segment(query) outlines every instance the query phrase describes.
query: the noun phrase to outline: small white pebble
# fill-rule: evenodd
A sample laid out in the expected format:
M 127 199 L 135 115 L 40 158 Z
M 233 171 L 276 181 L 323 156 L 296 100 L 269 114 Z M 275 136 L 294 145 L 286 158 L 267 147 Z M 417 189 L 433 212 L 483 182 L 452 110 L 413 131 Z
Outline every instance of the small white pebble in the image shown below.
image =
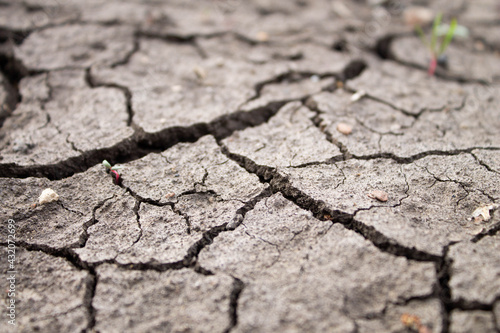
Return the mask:
M 53 190 L 49 188 L 45 189 L 45 191 L 44 189 L 39 197 L 38 201 L 40 205 L 56 201 L 59 199 L 59 195 Z
M 349 125 L 345 123 L 339 123 L 337 126 L 337 131 L 345 135 L 348 135 L 352 133 L 352 126 Z
M 174 192 L 170 192 L 166 194 L 165 197 L 166 198 L 168 199 L 174 197 L 175 195 L 175 193 Z
M 196 66 L 193 70 L 196 75 L 198 79 L 202 80 L 206 78 L 206 71 L 202 68 L 198 66 Z
M 379 200 L 379 201 L 384 202 L 388 201 L 388 194 L 385 192 L 381 190 L 374 190 L 368 194 L 368 197 Z
M 403 13 L 403 15 L 405 22 L 408 26 L 414 27 L 417 25 L 422 26 L 427 24 L 431 22 L 434 18 L 434 14 L 432 10 L 428 8 L 424 7 L 420 7 L 414 6 L 416 7 L 410 7 L 406 9 Z
M 498 209 L 500 205 L 496 204 L 486 204 L 488 205 L 483 205 L 479 207 L 472 213 L 472 217 L 470 218 L 472 219 L 476 222 L 489 221 L 491 217 L 490 212 L 491 211 Z
M 350 97 L 351 102 L 355 102 L 359 100 L 366 95 L 366 92 L 364 90 L 360 90 L 358 91 L 351 96 L 351 99 Z
M 320 81 L 320 77 L 317 75 L 312 75 L 310 78 L 311 82 L 315 83 Z
M 268 33 L 263 31 L 259 31 L 256 35 L 256 37 L 257 41 L 262 42 L 267 42 L 269 39 L 269 35 Z
M 172 87 L 171 85 L 171 90 L 174 92 L 179 92 L 183 90 L 183 87 L 180 85 L 173 85 Z

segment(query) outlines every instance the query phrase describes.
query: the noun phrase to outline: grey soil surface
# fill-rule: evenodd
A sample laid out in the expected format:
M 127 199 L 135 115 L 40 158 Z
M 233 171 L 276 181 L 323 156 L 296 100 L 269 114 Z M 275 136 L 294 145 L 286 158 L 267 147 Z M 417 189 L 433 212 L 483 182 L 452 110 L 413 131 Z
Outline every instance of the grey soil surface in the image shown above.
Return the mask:
M 500 7 L 497 0 L 420 1 L 318 0 L 276 1 L 209 0 L 205 1 L 73 0 L 0 0 L 0 222 L 2 289 L 1 332 L 422 332 L 500 332 Z M 434 76 L 427 75 L 428 52 L 405 20 L 417 4 L 434 14 L 442 12 L 447 23 L 453 17 L 469 29 L 469 38 L 455 38 L 447 51 L 448 68 L 438 67 Z M 59 195 L 56 201 L 39 203 L 41 192 L 49 187 Z M 100 163 L 105 160 L 118 165 L 119 181 Z

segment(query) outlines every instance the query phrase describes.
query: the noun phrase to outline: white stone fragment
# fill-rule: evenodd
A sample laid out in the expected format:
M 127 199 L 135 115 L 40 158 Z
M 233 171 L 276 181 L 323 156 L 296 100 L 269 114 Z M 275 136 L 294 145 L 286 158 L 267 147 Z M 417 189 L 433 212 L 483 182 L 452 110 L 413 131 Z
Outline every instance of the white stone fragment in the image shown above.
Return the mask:
M 39 197 L 38 201 L 40 205 L 56 201 L 59 199 L 59 195 L 53 190 L 49 188 L 45 189 L 45 191 L 44 189 Z
M 345 135 L 348 135 L 352 133 L 352 126 L 349 125 L 345 123 L 339 123 L 337 126 L 337 131 Z
M 385 191 L 379 190 L 374 190 L 368 194 L 368 197 L 379 200 L 379 201 L 384 202 L 388 201 L 388 195 Z
M 196 66 L 193 70 L 196 75 L 198 79 L 202 80 L 206 78 L 207 75 L 205 70 L 202 68 L 198 66 Z
M 471 220 L 472 219 L 476 222 L 487 221 L 491 218 L 490 213 L 491 210 L 495 210 L 500 207 L 500 205 L 498 204 L 486 204 L 488 205 L 483 205 L 477 208 L 472 214 Z
M 359 100 L 366 95 L 366 92 L 363 90 L 359 90 L 352 95 L 350 99 L 353 103 Z
M 424 7 L 420 7 L 414 6 L 416 7 L 410 7 L 406 9 L 403 13 L 404 18 L 405 22 L 408 26 L 414 27 L 418 25 L 419 26 L 423 26 L 429 24 L 433 20 L 434 16 L 433 11 L 428 8 Z

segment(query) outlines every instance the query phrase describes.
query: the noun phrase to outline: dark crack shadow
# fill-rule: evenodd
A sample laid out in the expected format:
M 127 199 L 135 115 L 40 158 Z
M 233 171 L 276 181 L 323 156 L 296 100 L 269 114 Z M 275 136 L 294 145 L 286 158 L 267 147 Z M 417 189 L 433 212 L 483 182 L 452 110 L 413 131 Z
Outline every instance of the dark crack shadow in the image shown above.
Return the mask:
M 288 178 L 279 174 L 275 168 L 259 165 L 247 157 L 232 153 L 223 145 L 222 150 L 225 155 L 233 160 L 249 172 L 256 175 L 263 181 L 269 183 L 271 189 L 274 193 L 279 192 L 286 198 L 294 203 L 299 207 L 305 210 L 312 212 L 315 217 L 322 221 L 329 220 L 335 223 L 339 223 L 348 229 L 360 234 L 383 252 L 389 253 L 397 256 L 401 256 L 411 260 L 433 262 L 439 261 L 440 257 L 412 248 L 406 247 L 389 238 L 371 226 L 366 225 L 355 219 L 353 214 L 331 209 L 323 201 L 313 199 L 292 185 Z
M 277 113 L 280 108 L 289 102 L 289 100 L 271 102 L 264 106 L 248 111 L 239 111 L 219 117 L 208 123 L 198 123 L 184 127 L 178 126 L 167 128 L 158 132 L 149 133 L 136 129 L 133 135 L 110 147 L 96 149 L 83 152 L 81 155 L 72 157 L 53 164 L 24 166 L 13 163 L 0 164 L 0 176 L 13 178 L 45 177 L 51 180 L 58 180 L 69 177 L 76 173 L 83 172 L 106 159 L 114 164 L 129 162 L 140 158 L 150 153 L 163 151 L 180 142 L 194 142 L 205 135 L 212 134 L 218 141 L 230 135 L 235 131 L 259 125 L 266 122 Z
M 199 253 L 207 246 L 213 243 L 214 239 L 221 233 L 233 230 L 240 225 L 246 214 L 253 209 L 258 202 L 272 195 L 272 193 L 268 187 L 260 193 L 245 203 L 245 205 L 237 210 L 234 218 L 232 222 L 226 222 L 220 225 L 213 227 L 207 231 L 203 232 L 202 237 L 189 248 L 186 255 L 182 260 L 185 265 L 193 265 L 197 262 Z M 233 224 L 236 219 L 240 223 Z
M 471 242 L 476 243 L 486 237 L 489 237 L 497 235 L 500 231 L 500 222 L 494 224 L 488 228 L 487 229 L 485 228 L 471 239 Z
M 491 167 L 485 162 L 482 160 L 472 151 L 471 153 L 472 157 L 476 160 L 476 162 L 487 170 L 494 173 L 500 174 L 500 172 L 496 170 Z
M 449 285 L 449 282 L 451 278 L 451 270 L 452 260 L 448 256 L 449 248 L 455 243 L 450 243 L 444 247 L 442 256 L 440 260 L 435 263 L 436 274 L 438 279 L 438 283 L 434 287 L 436 292 L 439 297 L 441 305 L 442 333 L 448 333 L 450 324 L 451 317 L 451 313 L 453 309 L 451 298 L 451 289 Z
M 116 67 L 128 64 L 133 55 L 137 53 L 140 49 L 140 44 L 139 39 L 140 35 L 136 30 L 133 35 L 133 46 L 132 48 L 122 59 L 115 62 L 110 65 L 110 68 L 116 68 Z
M 125 86 L 117 84 L 111 83 L 103 83 L 97 82 L 92 76 L 91 71 L 90 67 L 85 70 L 85 80 L 87 84 L 90 88 L 95 88 L 102 87 L 113 88 L 118 90 L 122 92 L 125 98 L 126 102 L 126 109 L 128 117 L 127 120 L 127 126 L 131 127 L 135 130 L 141 130 L 140 127 L 133 122 L 133 118 L 135 114 L 132 105 L 132 94 L 129 88 Z M 126 62 L 130 61 L 127 58 Z
M 90 68 L 87 68 L 85 77 L 88 85 L 92 88 L 100 86 L 112 87 L 121 90 L 127 99 L 128 124 L 134 129 L 134 134 L 110 147 L 94 149 L 82 152 L 79 156 L 75 156 L 52 164 L 44 165 L 32 165 L 24 166 L 13 163 L 0 164 L 0 174 L 4 177 L 16 178 L 39 177 L 45 177 L 51 180 L 57 180 L 69 177 L 76 173 L 82 172 L 106 159 L 113 163 L 126 163 L 140 158 L 152 152 L 163 151 L 180 142 L 194 142 L 203 136 L 211 133 L 217 140 L 221 140 L 229 136 L 236 131 L 260 125 L 266 122 L 272 117 L 287 103 L 298 100 L 305 101 L 310 96 L 305 96 L 299 99 L 288 99 L 270 102 L 263 106 L 247 111 L 239 110 L 229 114 L 218 117 L 207 123 L 198 123 L 188 126 L 174 126 L 152 133 L 148 133 L 134 124 L 133 119 L 134 113 L 131 102 L 132 92 L 126 87 L 114 84 L 102 84 L 95 82 L 90 73 Z M 330 73 L 318 74 L 326 76 L 342 76 L 347 79 L 360 74 L 367 65 L 361 60 L 354 60 L 347 65 L 341 74 Z M 182 42 L 191 43 L 193 39 L 189 38 Z M 276 76 L 270 80 L 276 80 Z
M 229 301 L 229 318 L 230 322 L 228 328 L 224 329 L 224 333 L 228 333 L 232 331 L 236 327 L 238 323 L 238 302 L 239 298 L 245 287 L 245 283 L 240 279 L 233 276 L 233 287 L 230 294 Z
M 88 321 L 88 325 L 84 331 L 85 333 L 89 333 L 94 332 L 94 328 L 96 324 L 96 314 L 97 310 L 93 305 L 93 301 L 95 296 L 98 282 L 98 277 L 94 268 L 89 268 L 88 271 L 90 276 L 86 284 L 86 288 L 84 298 L 84 305 L 87 310 Z
M 0 106 L 0 128 L 2 127 L 5 120 L 7 118 L 13 113 L 17 106 L 17 105 L 22 99 L 19 89 L 19 83 L 23 77 L 27 76 L 28 72 L 21 62 L 15 58 L 13 54 L 2 53 L 0 48 L 0 72 L 6 78 L 2 88 L 6 91 L 7 97 Z M 0 40 L 1 38 L 1 30 L 0 32 Z
M 139 212 L 140 208 L 142 202 L 136 199 L 136 201 L 133 210 L 135 214 L 136 218 L 136 220 L 139 230 L 139 234 L 136 240 L 133 241 L 131 245 L 127 249 L 132 247 L 141 240 L 143 233 L 142 224 L 141 226 L 140 216 Z
M 475 301 L 471 301 L 463 299 L 453 300 L 451 288 L 449 282 L 452 276 L 452 268 L 453 260 L 448 255 L 450 248 L 459 242 L 452 242 L 444 247 L 441 259 L 435 263 L 437 278 L 438 276 L 438 283 L 435 287 L 435 292 L 439 297 L 441 304 L 442 326 L 443 327 L 441 332 L 448 333 L 450 328 L 451 320 L 451 314 L 453 310 L 470 311 L 493 311 L 494 304 L 498 299 L 494 300 L 491 304 L 487 304 Z

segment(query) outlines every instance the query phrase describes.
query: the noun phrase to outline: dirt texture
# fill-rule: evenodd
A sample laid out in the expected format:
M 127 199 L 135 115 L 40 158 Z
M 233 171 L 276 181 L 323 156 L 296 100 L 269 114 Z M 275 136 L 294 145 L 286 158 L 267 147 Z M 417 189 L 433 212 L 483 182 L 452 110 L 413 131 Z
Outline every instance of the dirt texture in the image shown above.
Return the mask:
M 431 332 L 500 332 L 500 7 L 496 0 L 420 1 L 336 0 L 254 1 L 230 0 L 185 1 L 93 0 L 0 0 L 0 223 L 2 310 L 1 332 Z M 467 38 L 456 37 L 446 51 L 447 61 L 431 76 L 426 72 L 431 56 L 407 20 L 414 12 L 443 13 L 444 23 L 455 17 L 470 32 Z M 39 200 L 46 188 L 56 193 Z M 102 164 L 103 159 L 120 168 L 110 169 Z

